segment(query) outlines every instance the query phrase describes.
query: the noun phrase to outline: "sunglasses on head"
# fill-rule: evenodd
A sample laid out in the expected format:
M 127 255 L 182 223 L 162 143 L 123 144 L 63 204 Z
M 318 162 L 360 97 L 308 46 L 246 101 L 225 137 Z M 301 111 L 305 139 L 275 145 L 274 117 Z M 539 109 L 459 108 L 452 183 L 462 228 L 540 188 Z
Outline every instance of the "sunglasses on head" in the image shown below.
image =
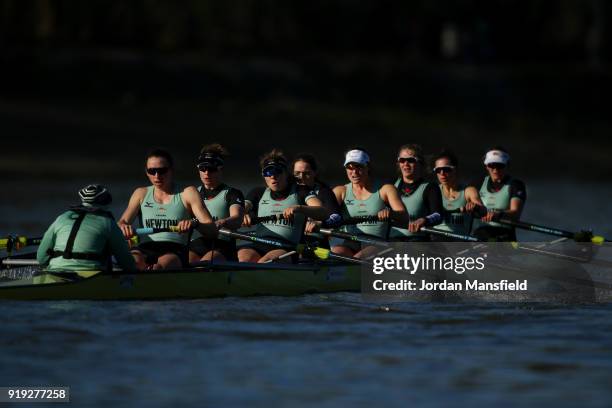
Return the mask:
M 418 162 L 418 159 L 415 157 L 411 156 L 409 157 L 399 157 L 397 158 L 397 162 L 402 164 L 408 162 L 406 163 L 414 164 Z
M 213 165 L 207 164 L 201 164 L 197 165 L 197 167 L 200 172 L 206 172 L 213 173 L 218 171 L 218 167 Z
M 265 177 L 277 176 L 283 173 L 285 169 L 283 167 L 277 166 L 267 166 L 269 167 L 265 167 L 262 171 L 262 175 Z
M 147 168 L 146 171 L 149 175 L 156 175 L 156 174 L 160 175 L 164 175 L 168 172 L 169 168 L 167 167 L 160 167 L 158 168 Z
M 490 163 L 486 165 L 488 168 L 501 170 L 506 168 L 506 165 L 502 163 Z
M 450 172 L 454 171 L 454 166 L 440 166 L 442 167 L 438 167 L 434 168 L 434 172 L 437 174 L 444 173 L 452 173 Z

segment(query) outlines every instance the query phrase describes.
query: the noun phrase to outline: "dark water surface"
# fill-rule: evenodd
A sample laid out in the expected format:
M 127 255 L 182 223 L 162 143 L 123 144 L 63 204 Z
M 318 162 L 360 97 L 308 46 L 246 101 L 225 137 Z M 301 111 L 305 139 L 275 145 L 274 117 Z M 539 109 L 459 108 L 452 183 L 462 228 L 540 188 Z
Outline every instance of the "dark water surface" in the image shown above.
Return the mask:
M 612 308 L 608 305 L 577 306 L 414 303 L 379 305 L 363 303 L 359 294 L 332 294 L 291 298 L 273 297 L 188 301 L 142 302 L 1 302 L 0 314 L 5 317 L 0 338 L 1 385 L 70 385 L 72 400 L 77 406 L 309 406 L 387 406 L 492 405 L 609 406 L 612 390 Z
M 560 305 L 405 303 L 378 305 L 363 302 L 359 293 L 286 297 L 150 302 L 0 302 L 1 329 L 0 340 L 0 386 L 70 386 L 74 406 L 330 406 L 429 406 L 486 405 L 507 406 L 532 405 L 608 407 L 612 398 L 612 305 Z M 555 181 L 528 183 L 529 198 L 523 219 L 568 229 L 593 228 L 597 233 L 612 235 L 609 206 L 612 190 L 609 185 Z M 8 185 L 11 197 L 4 196 L 0 204 L 0 233 L 40 234 L 62 209 L 74 201 L 76 189 L 87 182 L 78 180 Z M 115 196 L 114 211 L 118 216 L 136 183 L 109 183 Z M 523 239 L 543 239 L 547 237 L 522 234 Z

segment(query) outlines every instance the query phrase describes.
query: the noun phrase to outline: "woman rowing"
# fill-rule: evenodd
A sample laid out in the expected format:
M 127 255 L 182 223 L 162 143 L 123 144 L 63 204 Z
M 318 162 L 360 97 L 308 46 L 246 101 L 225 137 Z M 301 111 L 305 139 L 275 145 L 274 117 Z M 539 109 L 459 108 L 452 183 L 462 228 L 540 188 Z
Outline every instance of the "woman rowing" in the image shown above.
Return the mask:
M 199 223 L 198 230 L 206 236 L 215 234 L 216 230 L 209 213 L 203 205 L 199 194 L 195 187 L 191 186 L 181 189 L 176 186 L 173 179 L 174 173 L 173 159 L 167 151 L 160 149 L 154 149 L 146 157 L 146 173 L 151 185 L 147 187 L 139 187 L 133 193 L 125 210 L 118 223 L 125 237 L 130 238 L 135 234 L 131 224 L 138 215 L 142 226 L 149 228 L 162 228 L 177 227 L 179 232 L 161 232 L 140 236 L 140 243 L 132 252 L 138 266 L 143 269 L 148 264 L 154 269 L 162 269 L 179 268 L 188 264 L 188 234 L 194 225 L 192 219 L 195 217 Z
M 363 235 L 373 238 L 384 240 L 388 239 L 389 223 L 391 218 L 400 222 L 408 221 L 405 208 L 401 201 L 396 189 L 390 184 L 381 185 L 374 182 L 371 177 L 372 168 L 369 154 L 363 148 L 355 148 L 347 152 L 345 156 L 344 165 L 349 183 L 335 187 L 333 191 L 342 210 L 342 216 L 347 221 L 352 218 L 365 217 L 373 219 L 342 227 L 344 231 L 356 235 Z M 344 256 L 365 257 L 372 252 L 373 246 L 364 246 L 354 241 L 344 240 L 332 247 L 333 252 Z
M 324 220 L 328 218 L 330 212 L 322 206 L 321 202 L 310 188 L 303 185 L 297 185 L 290 175 L 288 169 L 288 161 L 281 151 L 275 149 L 261 158 L 260 165 L 262 173 L 266 186 L 254 189 L 247 196 L 245 206 L 247 210 L 244 220 L 244 226 L 256 225 L 256 235 L 261 238 L 267 238 L 290 245 L 297 245 L 302 239 L 305 223 L 307 217 L 317 220 Z M 266 246 L 258 244 L 248 244 L 239 248 L 238 253 L 238 259 L 242 262 L 264 262 L 275 259 L 287 253 L 285 249 L 271 249 Z M 273 220 L 268 217 L 277 216 Z M 267 217 L 259 222 L 262 217 Z
M 107 208 L 113 200 L 105 186 L 93 184 L 82 188 L 78 194 L 81 200 L 81 204 L 71 208 L 59 216 L 46 231 L 37 251 L 37 261 L 48 270 L 74 271 L 93 270 L 112 270 L 111 256 L 114 256 L 119 266 L 125 271 L 136 271 L 136 265 L 121 231 L 116 225 L 113 215 Z
M 225 160 L 228 155 L 227 149 L 219 144 L 210 144 L 202 148 L 196 164 L 202 184 L 198 188 L 199 194 L 217 227 L 233 230 L 240 228 L 244 214 L 244 197 L 241 191 L 229 186 L 223 182 L 223 172 Z M 195 230 L 190 243 L 189 254 L 190 262 L 217 260 L 237 260 L 235 240 L 222 235 L 216 238 L 205 238 Z
M 518 221 L 527 198 L 525 183 L 509 175 L 507 171 L 511 158 L 505 148 L 495 147 L 486 152 L 483 160 L 487 173 L 483 180 L 475 185 L 480 186 L 479 194 L 482 201 L 487 210 L 485 214 L 476 224 L 474 235 L 482 240 L 489 241 L 516 241 L 516 232 L 513 227 L 499 222 L 501 218 Z
M 444 221 L 440 224 L 436 226 L 436 229 L 463 235 L 470 235 L 473 220 L 472 211 L 474 207 L 483 205 L 478 192 L 476 188 L 459 182 L 458 173 L 458 160 L 454 153 L 448 150 L 444 150 L 432 159 L 433 171 L 438 180 L 445 211 L 443 217 Z
M 327 209 L 331 214 L 329 219 L 338 222 L 341 218 L 341 211 L 332 189 L 318 178 L 318 166 L 314 156 L 306 153 L 300 153 L 294 158 L 292 166 L 294 179 L 298 185 L 304 185 L 313 191 L 320 200 L 323 207 Z M 306 241 L 314 245 L 329 248 L 329 240 L 325 237 L 315 231 L 320 223 L 308 221 L 306 227 L 305 232 L 309 234 L 306 238 Z
M 433 183 L 428 182 L 423 176 L 425 165 L 424 157 L 420 146 L 415 144 L 405 144 L 398 149 L 397 166 L 400 176 L 395 182 L 395 186 L 398 190 L 402 201 L 410 217 L 408 228 L 392 227 L 389 235 L 392 240 L 401 241 L 430 241 L 429 235 L 421 231 L 421 227 L 439 225 L 442 221 L 443 207 L 440 189 Z

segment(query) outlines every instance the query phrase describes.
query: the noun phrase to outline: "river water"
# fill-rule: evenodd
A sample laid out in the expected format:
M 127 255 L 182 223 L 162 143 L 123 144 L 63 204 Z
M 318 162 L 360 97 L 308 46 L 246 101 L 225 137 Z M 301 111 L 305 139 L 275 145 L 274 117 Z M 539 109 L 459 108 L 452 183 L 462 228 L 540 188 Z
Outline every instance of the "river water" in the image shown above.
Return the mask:
M 198 406 L 381 406 L 534 405 L 607 407 L 612 397 L 612 305 L 421 303 L 372 304 L 363 301 L 359 293 L 325 295 L 143 302 L 0 302 L 0 315 L 4 317 L 0 337 L 0 386 L 70 386 L 74 406 Z M 529 184 L 529 200 L 523 219 L 570 229 L 593 227 L 598 233 L 612 235 L 609 206 L 612 195 L 611 187 L 587 183 L 537 182 Z M 79 181 L 9 186 L 12 202 L 2 199 L 0 233 L 39 234 L 60 210 L 73 201 L 75 189 L 85 183 Z M 114 184 L 117 214 L 127 199 L 134 184 Z

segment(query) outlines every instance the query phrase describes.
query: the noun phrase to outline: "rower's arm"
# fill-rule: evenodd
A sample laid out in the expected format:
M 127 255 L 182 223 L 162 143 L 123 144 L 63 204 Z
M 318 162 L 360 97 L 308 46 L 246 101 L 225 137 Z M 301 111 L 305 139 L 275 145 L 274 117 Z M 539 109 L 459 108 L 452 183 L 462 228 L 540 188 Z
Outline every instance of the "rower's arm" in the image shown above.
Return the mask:
M 193 214 L 199 223 L 195 228 L 205 237 L 215 237 L 217 234 L 217 228 L 208 210 L 203 204 L 200 196 L 196 188 L 191 185 L 184 190 L 182 195 L 186 209 Z
M 519 220 L 523 209 L 524 205 L 523 201 L 519 198 L 511 198 L 510 205 L 510 209 L 503 211 L 502 216 L 515 221 Z
M 339 206 L 341 206 L 344 200 L 346 188 L 344 185 L 340 185 L 333 188 L 333 192 L 337 202 Z
M 223 227 L 228 229 L 233 230 L 237 229 L 241 227 L 244 215 L 244 206 L 237 204 L 232 204 L 229 209 L 230 216 L 224 219 Z
M 321 200 L 315 196 L 310 196 L 312 197 L 307 198 L 305 206 L 299 206 L 299 212 L 312 219 L 322 221 L 327 219 L 331 213 L 330 210 L 322 206 Z
M 409 223 L 409 215 L 401 199 L 397 190 L 393 185 L 389 184 L 385 184 L 380 188 L 380 192 L 381 198 L 391 208 L 392 212 L 391 217 L 393 221 L 398 223 L 405 224 Z
M 480 195 L 477 189 L 473 186 L 469 186 L 465 188 L 464 193 L 465 198 L 468 203 L 472 203 L 480 206 L 484 206 L 484 205 L 480 197 Z
M 118 221 L 118 224 L 122 225 L 131 225 L 134 220 L 139 212 L 140 206 L 146 194 L 146 188 L 140 187 L 135 190 L 132 195 L 129 201 L 126 209 Z
M 37 251 L 37 260 L 41 266 L 47 266 L 51 258 L 47 251 L 54 249 L 55 241 L 55 221 L 47 230 L 44 235 L 40 244 Z
M 129 249 L 128 245 L 120 228 L 113 222 L 109 220 L 109 245 L 111 253 L 114 256 L 122 270 L 127 271 L 136 271 L 137 269 L 134 259 Z
M 188 186 L 183 192 L 183 198 L 186 209 L 193 214 L 198 221 L 203 224 L 208 223 L 212 223 L 213 220 L 209 212 L 202 202 L 201 198 L 196 188 L 192 186 Z

